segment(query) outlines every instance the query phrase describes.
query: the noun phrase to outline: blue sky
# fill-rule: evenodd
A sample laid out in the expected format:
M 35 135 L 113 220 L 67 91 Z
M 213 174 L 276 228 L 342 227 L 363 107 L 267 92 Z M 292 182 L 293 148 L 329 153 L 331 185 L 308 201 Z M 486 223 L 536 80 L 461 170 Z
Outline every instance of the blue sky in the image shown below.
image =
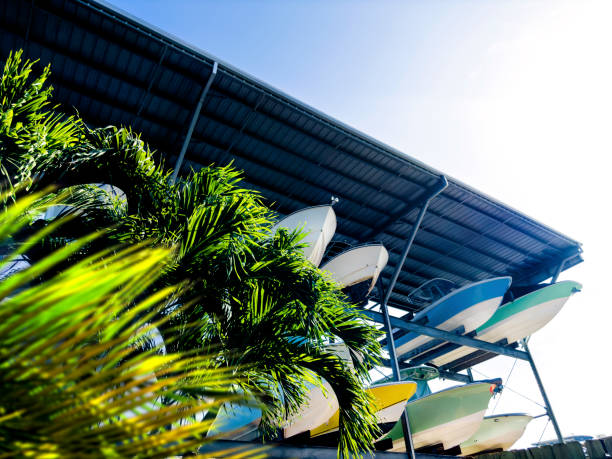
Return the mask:
M 612 434 L 612 398 L 606 388 L 612 377 L 608 334 L 612 317 L 609 285 L 610 261 L 610 171 L 612 147 L 612 61 L 609 54 L 612 41 L 612 2 L 595 0 L 573 1 L 384 1 L 276 0 L 272 1 L 112 0 L 112 4 L 206 51 L 301 100 L 465 182 L 584 243 L 585 263 L 561 275 L 584 283 L 584 291 L 571 300 L 555 320 L 531 338 L 530 344 L 564 434 Z M 538 401 L 540 397 L 526 362 L 517 362 L 508 384 L 510 388 Z M 543 410 L 508 389 L 495 409 L 495 413 L 525 411 L 539 415 Z M 500 357 L 475 368 L 488 376 L 507 377 L 514 361 Z M 541 436 L 547 420 L 534 420 L 518 446 L 527 446 Z M 542 438 L 555 436 L 549 424 Z

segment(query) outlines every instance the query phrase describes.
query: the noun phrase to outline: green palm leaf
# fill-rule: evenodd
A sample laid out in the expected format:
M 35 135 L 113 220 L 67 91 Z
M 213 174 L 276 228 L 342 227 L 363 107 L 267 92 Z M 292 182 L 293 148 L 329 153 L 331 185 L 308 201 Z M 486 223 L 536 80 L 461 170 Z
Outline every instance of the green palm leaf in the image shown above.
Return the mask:
M 39 266 L 35 265 L 4 280 L 0 285 L 0 457 L 25 456 L 48 457 L 165 457 L 190 451 L 202 444 L 210 422 L 181 423 L 186 417 L 217 408 L 224 402 L 235 398 L 230 390 L 236 382 L 231 369 L 217 369 L 210 357 L 179 353 L 158 356 L 155 349 L 139 353 L 135 345 L 151 328 L 162 325 L 152 320 L 164 304 L 180 292 L 181 285 L 160 290 L 153 296 L 133 303 L 152 284 L 171 254 L 169 249 L 137 247 L 118 249 L 114 254 L 87 258 L 43 283 L 22 287 L 42 271 L 53 266 L 85 242 L 78 241 L 72 245 L 52 254 Z M 0 215 L 0 244 L 24 223 L 23 215 L 31 204 L 31 200 L 6 207 Z M 208 402 L 194 398 L 181 398 L 181 393 L 195 387 L 217 395 Z M 179 405 L 162 406 L 161 398 L 181 400 Z

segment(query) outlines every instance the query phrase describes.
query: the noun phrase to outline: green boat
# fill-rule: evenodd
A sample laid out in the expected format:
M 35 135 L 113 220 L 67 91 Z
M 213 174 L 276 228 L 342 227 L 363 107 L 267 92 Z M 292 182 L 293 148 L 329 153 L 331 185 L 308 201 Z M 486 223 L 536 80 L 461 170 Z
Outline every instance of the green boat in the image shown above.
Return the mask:
M 473 455 L 479 453 L 508 450 L 518 441 L 523 434 L 528 424 L 533 418 L 526 414 L 499 414 L 485 417 L 482 422 L 477 432 L 470 438 L 460 445 L 462 454 L 467 455 Z
M 418 399 L 408 403 L 406 407 L 410 424 L 413 444 L 415 449 L 423 448 L 428 446 L 441 445 L 444 450 L 449 449 L 459 445 L 477 432 L 487 409 L 492 396 L 491 383 L 472 383 L 466 385 L 449 388 Z M 390 451 L 405 452 L 405 445 L 403 437 L 403 429 L 399 421 L 384 439 L 391 439 L 393 444 Z

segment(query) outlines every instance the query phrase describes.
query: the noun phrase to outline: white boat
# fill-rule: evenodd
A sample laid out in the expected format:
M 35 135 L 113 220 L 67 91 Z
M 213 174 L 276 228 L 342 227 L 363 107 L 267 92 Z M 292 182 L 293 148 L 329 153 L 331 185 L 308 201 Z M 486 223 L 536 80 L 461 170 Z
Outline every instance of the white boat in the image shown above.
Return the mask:
M 372 244 L 357 247 L 345 251 L 328 261 L 321 269 L 329 272 L 335 281 L 344 288 L 363 282 L 368 281 L 367 295 L 374 287 L 380 274 L 385 267 L 388 261 L 388 252 L 382 244 Z
M 307 233 L 301 242 L 308 245 L 303 250 L 304 256 L 316 266 L 320 264 L 325 251 L 335 232 L 337 223 L 335 213 L 331 205 L 323 205 L 305 208 L 288 215 L 278 222 L 273 228 L 273 234 L 281 227 L 293 230 L 300 228 Z
M 328 421 L 338 411 L 339 407 L 337 398 L 329 383 L 323 381 L 324 388 L 309 384 L 310 388 L 303 403 L 296 414 L 287 420 L 281 426 L 285 439 L 313 429 Z M 250 440 L 259 435 L 258 429 L 261 419 L 261 410 L 255 406 L 249 406 L 237 403 L 228 402 L 223 405 L 209 430 L 209 435 L 216 435 L 219 439 L 242 440 Z
M 331 386 L 327 381 L 323 380 L 323 388 L 308 383 L 310 390 L 306 397 L 305 401 L 300 408 L 299 412 L 286 421 L 283 427 L 283 432 L 284 438 L 289 438 L 314 429 L 329 421 L 339 409 L 339 404 L 336 396 Z M 343 343 L 334 343 L 326 345 L 326 350 L 335 354 L 348 364 L 350 368 L 354 368 L 348 347 Z
M 471 455 L 487 451 L 505 451 L 510 449 L 520 438 L 523 434 L 528 424 L 533 418 L 526 414 L 502 414 L 498 415 L 486 416 L 483 420 L 477 432 L 471 437 L 460 445 L 462 454 L 467 455 Z
M 338 400 L 331 386 L 327 381 L 323 381 L 324 389 L 323 388 L 312 385 L 304 403 L 300 408 L 299 412 L 290 418 L 283 427 L 283 432 L 284 438 L 289 438 L 298 434 L 312 430 L 328 421 L 339 408 Z

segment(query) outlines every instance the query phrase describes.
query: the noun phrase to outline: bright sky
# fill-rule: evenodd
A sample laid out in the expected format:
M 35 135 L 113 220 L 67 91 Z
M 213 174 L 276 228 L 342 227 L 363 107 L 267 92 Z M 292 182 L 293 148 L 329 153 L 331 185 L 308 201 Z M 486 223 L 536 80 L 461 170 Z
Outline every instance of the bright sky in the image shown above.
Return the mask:
M 113 4 L 243 70 L 301 100 L 518 209 L 583 243 L 585 263 L 562 274 L 560 279 L 572 279 L 583 283 L 584 291 L 574 296 L 551 323 L 532 337 L 530 346 L 564 434 L 612 435 L 612 395 L 607 391 L 612 377 L 609 337 L 612 320 L 610 295 L 606 294 L 612 256 L 609 176 L 612 148 L 612 1 L 574 1 L 380 1 L 376 2 L 328 0 L 212 1 L 112 0 Z M 507 386 L 537 401 L 541 400 L 527 363 L 517 362 Z M 543 409 L 506 389 L 498 405 L 491 403 L 490 411 L 542 413 Z M 500 356 L 475 368 L 488 376 L 506 379 L 514 360 Z M 533 421 L 518 446 L 527 446 L 540 438 L 547 421 L 543 418 Z M 542 439 L 555 437 L 550 424 Z

